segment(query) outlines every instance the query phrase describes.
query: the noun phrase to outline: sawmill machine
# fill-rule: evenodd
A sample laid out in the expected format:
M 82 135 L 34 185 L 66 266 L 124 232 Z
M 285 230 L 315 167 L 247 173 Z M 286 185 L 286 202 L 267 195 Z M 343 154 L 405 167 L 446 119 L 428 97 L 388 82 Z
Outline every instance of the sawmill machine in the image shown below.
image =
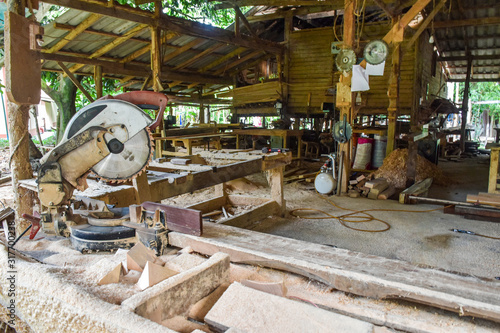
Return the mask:
M 32 223 L 30 238 L 33 238 L 40 227 L 47 235 L 71 236 L 72 243 L 77 249 L 102 250 L 132 246 L 136 241 L 135 229 L 122 224 L 130 219 L 129 207 L 121 208 L 113 208 L 100 201 L 72 195 L 75 189 L 82 191 L 88 188 L 87 177 L 92 173 L 97 178 L 106 182 L 119 183 L 130 181 L 144 172 L 153 154 L 153 144 L 151 133 L 162 121 L 168 98 L 160 93 L 145 91 L 125 93 L 114 97 L 103 98 L 81 109 L 70 121 L 62 139 L 58 145 L 41 159 L 41 167 L 37 178 L 39 199 L 41 204 L 41 212 L 38 216 L 22 215 Z M 145 243 L 158 241 L 156 236 L 166 228 L 165 218 L 156 213 L 152 218 L 140 213 L 134 215 L 135 222 L 141 223 L 153 229 L 151 233 L 154 237 L 146 237 Z M 158 109 L 156 120 L 151 119 L 140 107 L 147 109 Z

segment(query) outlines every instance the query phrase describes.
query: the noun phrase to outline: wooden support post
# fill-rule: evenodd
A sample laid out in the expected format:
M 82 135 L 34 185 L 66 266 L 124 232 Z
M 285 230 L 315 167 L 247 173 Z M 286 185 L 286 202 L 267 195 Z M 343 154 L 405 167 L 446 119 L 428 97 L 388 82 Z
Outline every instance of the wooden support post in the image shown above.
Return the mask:
M 96 92 L 96 98 L 98 99 L 102 97 L 103 95 L 102 75 L 102 66 L 98 65 L 94 67 L 94 77 Z
M 153 91 L 158 92 L 164 90 L 161 84 L 161 65 L 162 61 L 161 56 L 161 29 L 154 27 L 150 27 L 151 35 L 151 66 L 153 81 Z M 158 6 L 157 2 L 154 6 Z
M 397 119 L 399 106 L 399 83 L 400 75 L 401 43 L 393 43 L 394 49 L 392 57 L 392 68 L 391 75 L 389 81 L 389 87 L 388 92 L 389 102 L 387 119 L 388 123 L 388 137 L 387 141 L 386 156 L 390 154 L 394 149 L 395 144 L 396 126 Z M 397 22 L 394 24 L 398 24 Z
M 281 81 L 282 83 L 282 101 L 283 103 L 282 108 L 282 112 L 286 115 L 288 107 L 289 93 L 289 82 L 290 60 L 290 35 L 293 29 L 293 15 L 286 15 L 284 23 L 284 38 L 287 46 L 284 52 L 284 56 L 280 58 L 283 60 L 283 64 L 282 68 L 283 72 L 283 77 Z
M 151 194 L 149 184 L 147 178 L 146 172 L 144 172 L 141 174 L 132 181 L 134 188 L 136 192 L 136 200 L 137 204 L 140 204 L 146 201 L 151 201 Z
M 200 106 L 199 111 L 199 123 L 202 124 L 206 123 L 204 107 L 204 105 L 202 101 L 203 97 L 203 92 L 201 88 L 199 91 Z
M 352 123 L 352 110 L 354 101 L 353 94 L 351 91 L 351 86 L 352 72 L 350 72 L 347 77 L 343 75 L 340 75 L 339 83 L 337 85 L 336 106 L 340 108 L 340 119 L 343 120 L 345 115 L 347 122 Z M 343 44 L 347 47 L 353 47 L 355 36 L 355 18 L 354 14 L 355 8 L 353 0 L 344 0 L 344 8 L 345 6 L 344 16 Z M 342 172 L 342 180 L 340 186 L 341 192 L 347 192 L 348 182 L 349 182 L 351 159 L 351 142 L 349 141 L 346 143 L 340 144 L 340 150 L 344 152 L 344 158 Z
M 465 150 L 466 132 L 467 116 L 468 110 L 469 92 L 471 75 L 472 63 L 472 58 L 469 53 L 467 63 L 467 71 L 463 97 L 462 100 L 462 114 L 461 133 L 460 144 L 462 152 L 466 151 Z
M 284 166 L 281 166 L 267 171 L 266 174 L 268 182 L 271 188 L 271 198 L 279 204 L 280 208 L 280 215 L 285 217 L 286 207 L 286 203 L 284 198 L 283 187 L 284 182 L 283 178 Z
M 30 224 L 20 217 L 22 213 L 26 213 L 31 214 L 33 210 L 33 198 L 29 191 L 19 186 L 19 180 L 27 179 L 31 179 L 33 175 L 29 159 L 29 139 L 28 129 L 30 104 L 14 103 L 9 96 L 9 91 L 6 92 L 9 99 L 7 104 L 8 112 L 8 116 L 10 152 L 10 168 L 12 176 L 12 189 L 14 196 L 14 209 L 16 213 L 16 234 L 20 234 Z M 24 31 L 11 31 L 10 21 L 6 22 L 5 31 L 5 62 L 6 68 L 9 72 L 13 67 L 17 68 L 20 66 L 12 66 L 15 62 L 21 60 L 14 56 L 16 49 L 20 47 L 13 39 L 17 37 L 15 33 L 20 34 Z M 20 15 L 24 19 L 25 13 L 24 1 L 18 0 L 8 0 L 5 15 L 10 17 L 9 12 Z M 8 88 L 12 86 L 11 78 L 16 75 L 22 75 L 24 81 L 35 81 L 40 82 L 40 76 L 36 77 L 35 73 L 26 72 L 28 73 L 7 73 L 6 78 L 7 79 L 6 86 Z M 27 52 L 34 52 L 27 48 L 22 51 Z M 30 36 L 20 36 L 26 40 Z M 38 103 L 38 101 L 33 100 L 33 103 Z
M 70 79 L 73 83 L 85 96 L 90 102 L 94 102 L 94 100 L 89 93 L 81 84 L 76 78 L 72 72 L 61 62 L 57 62 L 59 66 L 63 71 Z

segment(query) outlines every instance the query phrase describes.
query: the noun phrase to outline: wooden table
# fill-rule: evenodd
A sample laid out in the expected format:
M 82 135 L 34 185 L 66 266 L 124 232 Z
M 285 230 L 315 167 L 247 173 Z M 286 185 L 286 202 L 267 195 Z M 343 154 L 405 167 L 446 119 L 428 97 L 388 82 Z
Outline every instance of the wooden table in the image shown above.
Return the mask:
M 161 149 L 162 141 L 171 141 L 174 147 L 177 146 L 183 146 L 187 149 L 187 153 L 166 152 L 162 152 L 162 155 L 192 155 L 192 147 L 195 146 L 200 145 L 200 142 L 206 142 L 208 145 L 208 150 L 210 150 L 210 141 L 214 141 L 216 150 L 221 150 L 221 145 L 220 141 L 221 137 L 231 137 L 227 134 L 196 134 L 198 135 L 175 136 L 165 137 L 161 137 L 155 138 L 156 144 L 157 149 Z
M 301 157 L 301 148 L 300 150 L 302 140 L 303 130 L 296 130 L 274 129 L 238 129 L 233 130 L 232 134 L 236 136 L 236 148 L 239 149 L 239 139 L 240 135 L 265 136 L 277 136 L 283 139 L 283 148 L 287 148 L 287 137 L 297 137 L 298 143 L 297 158 L 300 159 Z

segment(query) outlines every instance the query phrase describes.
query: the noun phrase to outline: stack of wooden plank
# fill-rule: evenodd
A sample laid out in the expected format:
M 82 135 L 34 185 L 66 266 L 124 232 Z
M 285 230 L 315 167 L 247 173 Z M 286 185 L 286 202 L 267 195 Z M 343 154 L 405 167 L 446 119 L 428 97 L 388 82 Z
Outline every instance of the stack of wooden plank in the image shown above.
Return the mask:
M 349 184 L 349 195 L 352 197 L 357 197 L 361 196 L 376 200 L 386 200 L 390 198 L 395 192 L 395 188 L 387 182 L 387 180 L 383 178 L 372 179 L 372 173 L 368 176 L 360 175 L 356 179 L 350 180 Z
M 272 81 L 270 82 L 263 83 L 242 87 L 236 88 L 228 92 L 220 93 L 219 92 L 218 97 L 233 97 L 233 106 L 240 106 L 251 103 L 255 103 L 272 102 L 278 100 L 280 97 L 279 91 L 281 90 L 278 81 Z

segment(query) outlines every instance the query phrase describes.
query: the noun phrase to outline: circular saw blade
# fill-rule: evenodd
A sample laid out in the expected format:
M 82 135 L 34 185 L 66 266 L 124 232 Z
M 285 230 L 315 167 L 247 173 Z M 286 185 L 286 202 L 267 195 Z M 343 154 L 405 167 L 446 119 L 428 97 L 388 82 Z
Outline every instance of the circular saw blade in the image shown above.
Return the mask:
M 352 49 L 346 48 L 340 51 L 337 55 L 335 59 L 335 61 L 336 65 L 339 70 L 339 71 L 346 72 L 350 71 L 355 63 L 356 65 L 356 55 L 355 53 Z
M 385 41 L 381 40 L 373 40 L 367 44 L 364 50 L 364 55 L 366 62 L 372 65 L 377 65 L 381 63 L 386 60 L 388 53 L 389 49 L 388 45 Z
M 148 165 L 153 153 L 153 146 L 150 134 L 146 127 L 124 143 L 124 150 L 117 154 L 111 153 L 98 163 L 92 167 L 91 171 L 99 177 L 108 181 L 123 182 L 134 178 L 140 174 Z

